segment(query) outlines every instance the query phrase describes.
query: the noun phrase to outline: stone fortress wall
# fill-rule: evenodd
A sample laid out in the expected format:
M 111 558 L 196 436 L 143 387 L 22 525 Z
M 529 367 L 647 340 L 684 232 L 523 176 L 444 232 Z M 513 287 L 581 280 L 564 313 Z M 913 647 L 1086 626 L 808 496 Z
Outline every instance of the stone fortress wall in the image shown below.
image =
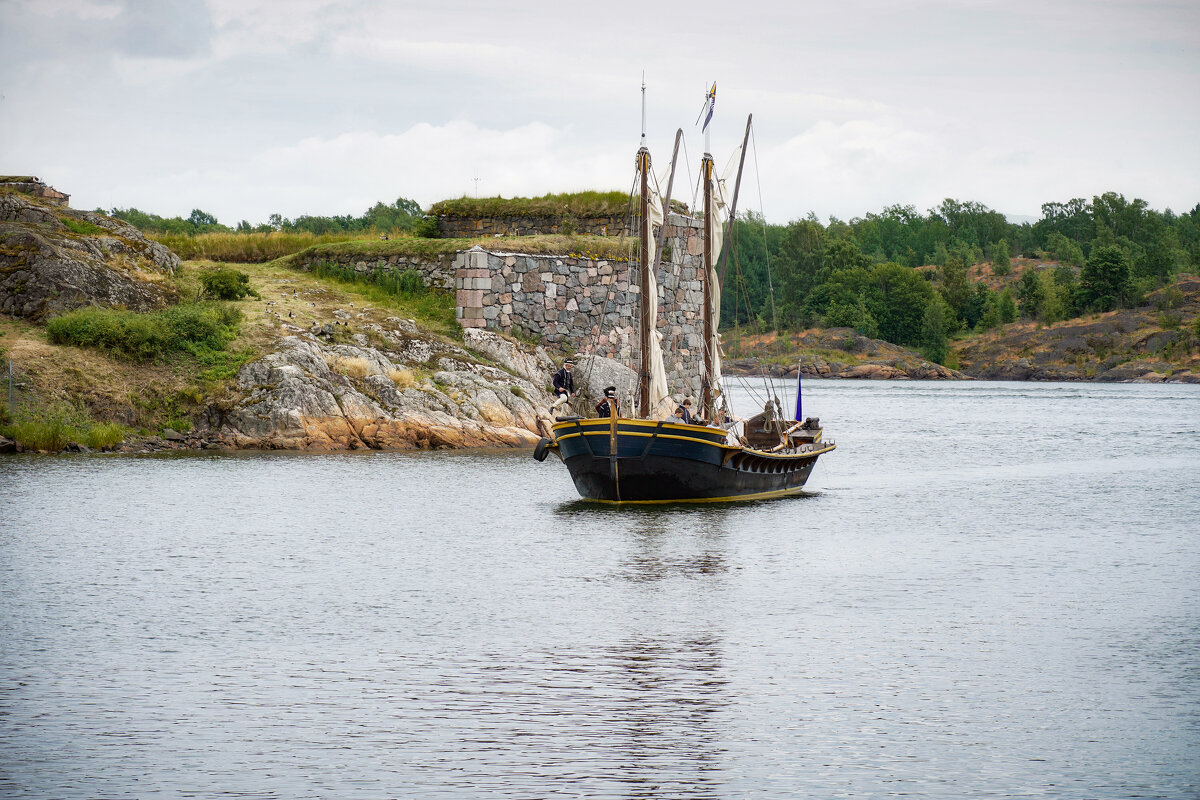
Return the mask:
M 495 252 L 475 248 L 460 254 L 465 260 L 456 273 L 457 316 L 462 327 L 476 327 L 538 339 L 553 351 L 593 354 L 621 361 L 640 371 L 638 328 L 640 281 L 637 260 L 591 258 L 584 255 L 548 256 Z M 663 259 L 658 271 L 658 331 L 662 336 L 669 390 L 684 394 L 698 395 L 703 364 L 702 222 L 674 214 L 667 217 Z
M 428 258 L 388 255 L 368 259 L 360 255 L 320 254 L 310 257 L 311 261 L 335 261 L 363 273 L 386 270 L 414 270 L 421 274 L 427 285 L 455 291 L 457 320 L 465 328 L 480 328 L 538 340 L 552 352 L 590 354 L 615 359 L 640 371 L 638 332 L 640 280 L 637 259 L 599 258 L 588 254 L 530 255 L 502 251 L 503 241 L 498 239 L 496 251 L 477 247 L 451 255 Z M 658 291 L 658 330 L 661 335 L 670 392 L 698 395 L 703 365 L 702 221 L 671 213 L 667 218 L 662 260 L 657 273 Z

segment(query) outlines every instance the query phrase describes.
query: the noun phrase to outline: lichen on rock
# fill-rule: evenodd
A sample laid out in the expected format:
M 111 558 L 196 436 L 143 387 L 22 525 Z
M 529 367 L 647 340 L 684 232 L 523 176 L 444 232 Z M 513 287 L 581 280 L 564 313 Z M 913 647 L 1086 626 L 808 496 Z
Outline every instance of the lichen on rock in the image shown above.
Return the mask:
M 0 312 L 36 321 L 86 305 L 118 307 L 141 311 L 164 307 L 174 294 L 162 279 L 179 271 L 179 258 L 164 246 L 146 240 L 133 226 L 97 213 L 50 207 L 26 195 L 0 192 Z
M 400 389 L 388 373 L 422 366 L 406 361 L 395 352 L 351 345 L 326 345 L 306 334 L 283 338 L 276 351 L 243 367 L 237 378 L 238 397 L 217 419 L 222 438 L 238 447 L 320 451 L 350 449 L 414 449 L 533 445 L 548 421 L 549 398 L 538 383 L 494 367 L 462 360 L 468 353 L 448 343 L 430 343 L 430 348 L 448 365 L 417 385 Z M 355 376 L 339 373 L 335 366 L 350 361 L 365 366 L 365 374 Z M 488 348 L 503 348 L 502 341 L 487 341 Z M 486 344 L 476 337 L 475 345 Z

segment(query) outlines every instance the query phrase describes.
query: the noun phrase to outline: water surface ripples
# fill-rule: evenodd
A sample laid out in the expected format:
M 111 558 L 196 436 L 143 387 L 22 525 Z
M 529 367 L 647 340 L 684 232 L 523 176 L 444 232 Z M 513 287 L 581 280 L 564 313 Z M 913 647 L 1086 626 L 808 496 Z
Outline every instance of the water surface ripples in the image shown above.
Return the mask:
M 267 454 L 0 459 L 0 795 L 13 798 L 746 797 L 1187 797 L 1200 795 L 1200 528 L 1200 387 L 840 382 L 807 383 L 805 413 L 820 415 L 840 449 L 822 459 L 803 498 L 723 507 L 609 508 L 579 502 L 562 466 L 510 452 L 309 455 Z

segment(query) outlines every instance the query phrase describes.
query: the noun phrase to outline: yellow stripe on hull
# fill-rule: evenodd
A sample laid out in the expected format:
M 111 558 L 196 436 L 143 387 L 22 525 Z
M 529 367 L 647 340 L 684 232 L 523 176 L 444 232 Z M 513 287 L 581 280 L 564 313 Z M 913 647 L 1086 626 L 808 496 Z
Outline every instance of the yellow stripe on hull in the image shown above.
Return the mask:
M 587 502 L 593 502 L 614 505 L 638 505 L 661 504 L 704 503 L 739 502 L 744 501 L 772 499 L 798 495 L 805 493 L 804 487 L 795 487 L 795 488 L 750 494 L 724 497 L 688 499 L 642 500 L 624 500 L 620 501 L 589 498 L 583 498 Z

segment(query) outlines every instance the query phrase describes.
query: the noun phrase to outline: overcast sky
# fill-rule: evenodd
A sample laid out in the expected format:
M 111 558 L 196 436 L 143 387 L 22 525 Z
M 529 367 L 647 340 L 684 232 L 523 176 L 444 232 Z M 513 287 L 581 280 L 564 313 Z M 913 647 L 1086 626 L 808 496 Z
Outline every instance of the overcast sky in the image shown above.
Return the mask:
M 648 140 L 657 168 L 668 163 L 675 130 L 682 126 L 690 165 L 675 196 L 690 200 L 704 139 L 694 124 L 707 84 L 719 85 L 712 148 L 720 166 L 740 140 L 746 115 L 753 111 L 755 132 L 741 204 L 781 223 L 812 213 L 849 219 L 898 203 L 926 210 L 947 197 L 977 201 L 1007 214 L 1039 216 L 1042 202 L 1116 191 L 1183 212 L 1200 201 L 1200 2 L 1007 0 L 946 3 L 882 0 L 683 3 L 444 0 L 417 3 L 362 0 L 0 0 L 0 174 L 35 174 L 71 195 L 74 207 L 133 207 L 171 217 L 202 207 L 227 224 L 265 221 L 269 214 L 360 214 L 375 202 L 410 197 L 422 205 L 466 194 L 520 196 L 586 189 L 629 189 L 640 132 L 640 82 L 644 70 L 648 97 Z

